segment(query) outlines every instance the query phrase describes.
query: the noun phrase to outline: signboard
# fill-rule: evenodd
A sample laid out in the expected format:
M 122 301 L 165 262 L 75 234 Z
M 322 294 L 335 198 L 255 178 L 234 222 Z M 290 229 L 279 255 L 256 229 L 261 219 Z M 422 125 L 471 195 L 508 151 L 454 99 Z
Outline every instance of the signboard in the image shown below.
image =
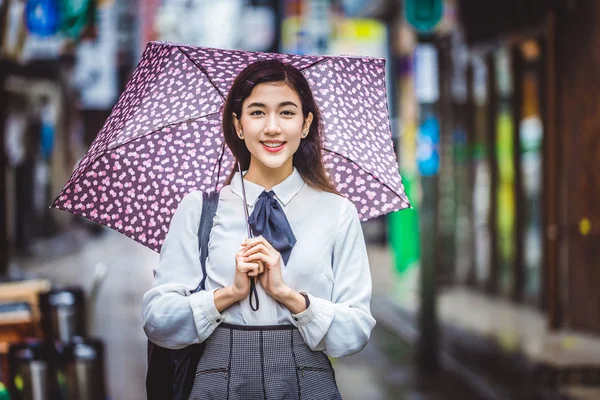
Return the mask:
M 422 176 L 434 176 L 438 174 L 440 161 L 439 154 L 439 143 L 440 139 L 439 130 L 439 122 L 435 117 L 431 116 L 426 118 L 421 125 L 419 131 L 417 145 L 417 164 L 419 172 Z
M 75 81 L 81 93 L 80 102 L 82 108 L 89 109 L 109 110 L 115 103 L 118 96 L 117 55 L 118 49 L 117 10 L 115 4 L 106 3 L 97 8 L 97 24 L 98 32 L 96 40 L 83 40 L 76 49 L 77 62 L 75 70 Z M 99 53 L 103 56 L 98 57 Z
M 421 103 L 434 103 L 439 99 L 438 56 L 437 49 L 432 44 L 419 44 L 415 49 L 414 57 L 415 69 L 415 89 L 417 100 Z
M 443 0 L 404 0 L 405 8 L 405 15 L 408 22 L 419 32 L 431 32 L 440 21 L 443 13 Z

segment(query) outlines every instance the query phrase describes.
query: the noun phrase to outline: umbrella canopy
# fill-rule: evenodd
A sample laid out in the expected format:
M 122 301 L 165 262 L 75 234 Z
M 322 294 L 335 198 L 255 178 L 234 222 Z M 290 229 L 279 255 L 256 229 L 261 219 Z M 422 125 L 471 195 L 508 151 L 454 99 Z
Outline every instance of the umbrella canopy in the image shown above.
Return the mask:
M 324 130 L 323 157 L 328 175 L 339 191 L 356 205 L 361 219 L 365 220 L 408 207 L 409 203 L 404 191 L 392 143 L 385 84 L 385 60 L 375 58 L 290 55 L 204 48 L 160 42 L 150 42 L 125 89 L 95 140 L 52 205 L 110 227 L 154 250 L 159 250 L 166 235 L 171 217 L 186 194 L 195 190 L 206 191 L 220 190 L 236 160 L 225 145 L 221 127 L 222 109 L 226 96 L 238 73 L 248 65 L 259 60 L 276 59 L 294 66 L 306 76 L 322 114 Z

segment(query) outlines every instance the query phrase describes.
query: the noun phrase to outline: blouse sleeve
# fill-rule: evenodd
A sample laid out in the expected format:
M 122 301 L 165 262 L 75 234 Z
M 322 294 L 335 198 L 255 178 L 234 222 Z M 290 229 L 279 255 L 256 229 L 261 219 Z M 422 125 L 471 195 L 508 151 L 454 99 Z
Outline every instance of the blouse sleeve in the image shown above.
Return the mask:
M 218 311 L 214 303 L 214 291 L 200 291 L 190 295 L 190 291 L 197 287 L 202 277 L 202 272 L 199 255 L 197 230 L 199 226 L 202 209 L 202 196 L 200 192 L 192 192 L 184 197 L 172 218 L 167 235 L 160 251 L 160 262 L 154 273 L 153 287 L 143 296 L 143 309 L 144 329 L 148 338 L 154 343 L 165 348 L 177 349 L 205 341 L 224 318 Z
M 372 292 L 372 287 L 370 271 L 365 242 L 357 211 L 354 205 L 349 200 L 344 200 L 340 212 L 339 224 L 333 250 L 333 264 L 334 286 L 331 300 L 315 297 L 308 293 L 302 292 L 309 296 L 310 304 L 306 310 L 298 314 L 293 314 L 295 323 L 308 346 L 313 350 L 322 350 L 330 356 L 337 357 L 346 356 L 360 351 L 368 342 L 371 332 L 375 325 L 375 321 L 370 312 L 370 304 Z

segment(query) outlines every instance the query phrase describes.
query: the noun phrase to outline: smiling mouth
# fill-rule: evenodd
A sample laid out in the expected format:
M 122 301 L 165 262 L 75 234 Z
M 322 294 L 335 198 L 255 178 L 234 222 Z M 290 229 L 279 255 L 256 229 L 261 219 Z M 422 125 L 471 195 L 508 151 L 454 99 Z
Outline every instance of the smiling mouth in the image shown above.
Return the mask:
M 267 151 L 272 152 L 276 152 L 282 149 L 284 146 L 286 142 L 283 142 L 279 141 L 275 142 L 268 141 L 266 142 L 261 142 L 261 143 Z

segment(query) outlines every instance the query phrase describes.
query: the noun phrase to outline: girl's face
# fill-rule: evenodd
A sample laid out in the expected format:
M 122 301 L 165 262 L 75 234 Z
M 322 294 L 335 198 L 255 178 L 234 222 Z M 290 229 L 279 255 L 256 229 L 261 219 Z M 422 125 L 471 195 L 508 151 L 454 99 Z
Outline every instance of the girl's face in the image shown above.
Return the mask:
M 235 114 L 233 119 L 238 137 L 245 141 L 246 146 L 251 154 L 251 166 L 257 163 L 271 169 L 283 168 L 292 170 L 293 155 L 297 150 L 303 137 L 307 136 L 313 117 L 312 113 L 303 118 L 301 101 L 297 93 L 283 82 L 261 83 L 254 87 L 249 97 L 244 100 L 240 117 Z

